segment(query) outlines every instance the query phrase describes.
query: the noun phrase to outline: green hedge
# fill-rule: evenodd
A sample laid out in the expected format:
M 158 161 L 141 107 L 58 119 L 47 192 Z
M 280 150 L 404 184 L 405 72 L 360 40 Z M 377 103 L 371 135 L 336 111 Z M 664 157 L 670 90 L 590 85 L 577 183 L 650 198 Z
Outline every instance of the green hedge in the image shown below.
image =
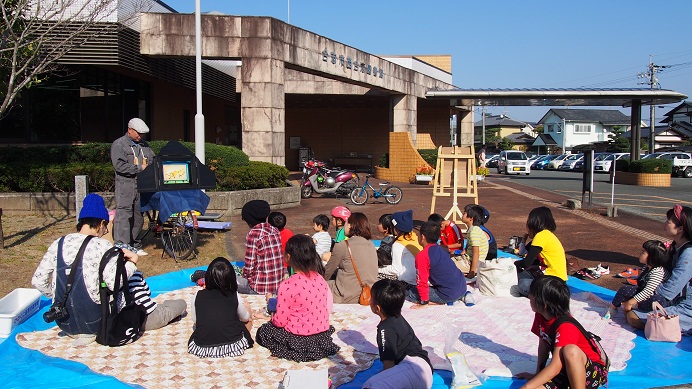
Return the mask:
M 630 162 L 629 167 L 629 172 L 640 173 L 647 173 L 672 174 L 672 161 L 664 159 L 649 158 L 647 159 L 643 159 Z
M 289 171 L 284 167 L 265 162 L 254 161 L 250 161 L 248 166 L 231 168 L 225 168 L 217 171 L 217 190 L 221 191 L 254 189 L 278 187 L 285 187 Z
M 3 147 L 0 151 L 0 192 L 74 192 L 74 175 L 87 175 L 89 179 L 89 192 L 112 192 L 114 188 L 114 172 L 110 159 L 110 144 L 102 143 L 91 143 L 80 146 L 22 147 Z M 205 148 L 205 156 L 209 167 L 216 172 L 217 180 L 217 190 L 226 191 L 287 186 L 288 170 L 284 167 L 262 162 L 251 162 L 246 154 L 234 147 L 224 146 L 206 143 Z M 158 153 L 167 141 L 154 141 L 150 143 L 152 150 Z M 194 150 L 194 142 L 181 142 L 189 149 Z
M 621 159 L 615 161 L 616 166 L 615 164 L 616 171 L 622 171 L 626 172 L 629 171 L 629 166 L 630 162 L 629 159 L 625 158 L 621 158 Z
M 110 154 L 111 143 L 87 143 L 83 145 L 67 145 L 36 147 L 0 147 L 0 163 L 13 163 L 17 161 L 30 161 L 34 164 L 41 165 L 46 165 L 64 163 L 111 163 Z M 249 162 L 248 156 L 236 147 L 205 143 L 205 155 L 206 165 L 213 169 L 241 166 L 247 166 Z M 169 141 L 152 141 L 148 143 L 156 155 L 160 151 Z M 194 153 L 196 148 L 193 142 L 180 142 Z
M 418 151 L 422 158 L 434 169 L 436 168 L 437 161 L 438 151 L 437 149 L 419 149 Z
M 233 146 L 226 146 L 209 143 L 205 143 L 205 155 L 206 165 L 208 166 L 213 170 L 242 166 L 248 166 L 249 162 L 249 158 L 244 152 Z M 149 144 L 153 152 L 158 155 L 160 151 L 169 141 L 151 141 Z M 195 151 L 195 144 L 192 142 L 179 142 L 194 153 Z

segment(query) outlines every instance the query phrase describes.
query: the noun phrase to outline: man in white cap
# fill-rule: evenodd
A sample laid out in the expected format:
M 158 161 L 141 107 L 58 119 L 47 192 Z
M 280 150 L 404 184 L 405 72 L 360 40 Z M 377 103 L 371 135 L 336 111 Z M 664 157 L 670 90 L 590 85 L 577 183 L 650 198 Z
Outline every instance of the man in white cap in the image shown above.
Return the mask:
M 148 255 L 142 248 L 139 236 L 142 229 L 143 219 L 140 209 L 140 196 L 137 190 L 137 184 L 136 175 L 146 168 L 148 164 L 153 162 L 154 154 L 146 142 L 142 139 L 142 135 L 149 133 L 149 129 L 145 122 L 137 117 L 129 120 L 126 134 L 114 141 L 111 147 L 111 158 L 115 171 L 115 188 L 116 210 L 113 231 L 114 242 L 129 245 L 136 249 L 139 256 Z

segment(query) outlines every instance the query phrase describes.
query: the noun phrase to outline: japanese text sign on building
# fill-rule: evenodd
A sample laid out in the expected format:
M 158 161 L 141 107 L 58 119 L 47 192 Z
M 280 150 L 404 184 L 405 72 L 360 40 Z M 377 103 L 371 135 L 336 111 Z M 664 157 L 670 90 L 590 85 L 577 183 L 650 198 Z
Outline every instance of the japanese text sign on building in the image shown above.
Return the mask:
M 356 60 L 333 51 L 330 52 L 326 49 L 322 51 L 322 60 L 325 62 L 330 62 L 335 65 L 338 65 L 347 69 L 350 69 L 354 72 L 358 72 L 380 78 L 384 78 L 384 70 L 363 62 L 359 62 Z

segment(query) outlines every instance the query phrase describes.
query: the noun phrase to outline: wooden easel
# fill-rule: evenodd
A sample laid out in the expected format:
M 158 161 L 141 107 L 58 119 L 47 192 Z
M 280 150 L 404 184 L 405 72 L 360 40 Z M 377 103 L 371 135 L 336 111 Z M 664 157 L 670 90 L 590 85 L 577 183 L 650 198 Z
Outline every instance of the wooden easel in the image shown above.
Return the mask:
M 474 203 L 478 204 L 477 182 L 475 177 L 476 173 L 476 166 L 475 151 L 473 146 L 464 146 L 444 147 L 440 146 L 438 150 L 438 156 L 434 179 L 434 184 L 432 201 L 430 213 L 435 213 L 435 205 L 437 197 L 447 197 L 452 196 L 452 206 L 445 216 L 445 220 L 449 220 L 451 215 L 453 222 L 460 222 L 463 212 L 459 207 L 458 201 L 459 197 L 466 198 L 473 198 Z M 451 193 L 447 191 L 451 189 Z

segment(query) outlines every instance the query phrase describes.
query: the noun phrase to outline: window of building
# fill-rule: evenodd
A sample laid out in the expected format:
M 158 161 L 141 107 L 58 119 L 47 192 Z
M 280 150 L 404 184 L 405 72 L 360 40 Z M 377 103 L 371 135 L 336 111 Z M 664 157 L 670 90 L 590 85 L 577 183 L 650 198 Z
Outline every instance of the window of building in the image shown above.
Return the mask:
M 546 127 L 546 132 L 549 133 L 554 132 L 555 130 L 555 124 L 548 124 Z
M 577 133 L 590 133 L 591 131 L 591 127 L 593 126 L 586 124 L 574 124 L 574 132 Z
M 72 67 L 66 76 L 53 76 L 39 84 L 24 91 L 9 115 L 0 121 L 0 129 L 14 129 L 13 138 L 6 141 L 14 142 L 43 143 L 86 142 L 110 142 L 123 134 L 128 120 L 133 117 L 139 117 L 148 122 L 149 114 L 150 87 L 149 83 L 90 66 Z

